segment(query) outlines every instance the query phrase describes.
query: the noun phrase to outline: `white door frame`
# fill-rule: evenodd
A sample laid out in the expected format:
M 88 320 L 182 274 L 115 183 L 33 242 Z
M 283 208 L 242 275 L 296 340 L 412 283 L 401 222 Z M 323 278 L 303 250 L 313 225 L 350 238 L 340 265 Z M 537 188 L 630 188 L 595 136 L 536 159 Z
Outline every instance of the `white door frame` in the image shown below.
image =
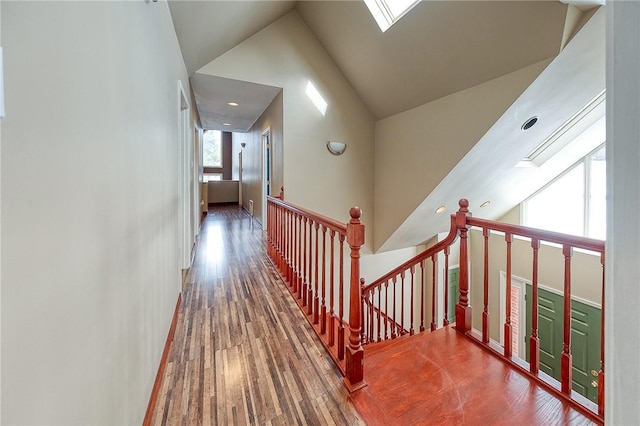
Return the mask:
M 194 176 L 190 176 L 191 153 L 192 151 L 189 141 L 190 134 L 191 134 L 189 125 L 190 111 L 189 101 L 181 81 L 178 79 L 178 153 L 177 157 L 178 163 L 177 171 L 178 193 L 178 264 L 180 270 L 187 269 L 190 267 L 190 256 L 193 238 L 191 232 L 193 228 L 192 219 L 192 210 L 193 200 L 191 200 L 190 181 Z
M 271 131 L 269 126 L 262 133 L 261 137 L 262 155 L 262 195 L 261 202 L 262 206 L 261 217 L 261 221 L 264 231 L 266 231 L 266 225 L 267 205 L 266 196 L 269 195 L 273 196 L 273 189 L 271 183 L 273 176 L 273 166 L 272 168 L 273 160 L 273 147 L 271 141 Z M 270 190 L 271 194 L 267 194 Z M 268 151 L 268 156 L 267 153 L 267 147 Z
M 519 289 L 518 324 L 518 354 L 513 354 L 522 359 L 526 359 L 526 347 L 525 343 L 526 333 L 526 304 L 525 300 L 526 288 L 526 284 L 531 285 L 531 282 L 525 279 L 512 274 L 511 282 L 512 288 L 514 287 Z M 506 318 L 505 312 L 506 306 L 506 271 L 500 271 L 500 303 L 499 318 L 500 324 L 499 328 L 500 334 L 500 341 L 502 345 L 504 342 L 504 325 Z

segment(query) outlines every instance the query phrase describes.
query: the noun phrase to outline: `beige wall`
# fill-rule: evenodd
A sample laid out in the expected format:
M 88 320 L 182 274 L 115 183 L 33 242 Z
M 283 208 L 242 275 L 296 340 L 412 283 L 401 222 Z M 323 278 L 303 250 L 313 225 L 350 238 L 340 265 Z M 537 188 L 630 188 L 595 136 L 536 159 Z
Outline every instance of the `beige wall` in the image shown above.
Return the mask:
M 178 259 L 178 122 L 178 79 L 188 91 L 189 84 L 166 2 L 2 2 L 2 33 L 4 48 L 7 116 L 2 122 L 2 424 L 74 425 L 105 424 L 141 424 L 149 398 L 180 287 Z
M 594 304 L 601 304 L 602 280 L 602 269 L 599 256 L 578 251 L 574 251 L 572 259 L 572 296 Z M 501 326 L 499 318 L 500 304 L 500 271 L 506 272 L 506 245 L 503 234 L 491 234 L 489 238 L 489 309 L 491 316 L 490 328 L 491 332 L 491 337 L 498 340 Z M 470 276 L 471 298 L 471 304 L 473 308 L 473 326 L 481 330 L 481 314 L 483 310 L 484 254 L 484 239 L 480 230 L 470 230 L 469 235 L 470 258 L 471 266 Z M 563 291 L 564 275 L 564 258 L 560 248 L 542 243 L 539 252 L 539 262 L 538 281 L 540 285 L 561 292 Z M 531 282 L 532 278 L 532 249 L 529 241 L 514 238 L 512 245 L 512 275 L 519 277 Z
M 201 69 L 200 73 L 264 84 L 283 88 L 283 180 L 287 200 L 342 221 L 349 220 L 349 208 L 356 204 L 363 209 L 363 220 L 368 227 L 367 250 L 371 248 L 373 220 L 373 119 L 351 87 L 298 14 L 293 11 Z M 307 83 L 311 80 L 328 103 L 326 115 L 322 116 L 305 94 Z M 330 140 L 344 141 L 349 146 L 342 156 L 332 156 L 324 145 Z M 244 173 L 249 174 L 249 164 L 245 162 Z
M 263 223 L 262 213 L 263 209 L 262 191 L 263 159 L 262 134 L 269 128 L 271 137 L 273 169 L 272 184 L 273 195 L 278 195 L 283 184 L 283 95 L 281 91 L 247 133 L 234 133 L 232 152 L 234 156 L 232 178 L 239 179 L 238 164 L 238 154 L 241 150 L 243 156 L 242 189 L 242 198 L 241 202 L 244 208 L 248 210 L 250 199 L 254 204 L 254 215 L 259 222 Z M 246 144 L 243 148 L 242 143 Z
M 375 250 L 380 247 L 478 141 L 504 112 L 544 69 L 549 61 L 543 61 L 499 78 L 376 122 L 375 129 L 375 182 L 374 187 L 375 231 Z

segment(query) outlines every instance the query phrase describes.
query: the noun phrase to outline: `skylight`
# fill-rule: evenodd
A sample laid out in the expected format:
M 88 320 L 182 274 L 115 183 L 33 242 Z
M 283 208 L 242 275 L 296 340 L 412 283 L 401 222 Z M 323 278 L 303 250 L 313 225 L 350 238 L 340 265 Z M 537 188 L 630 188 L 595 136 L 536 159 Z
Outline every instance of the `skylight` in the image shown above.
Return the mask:
M 382 32 L 384 32 L 405 15 L 405 14 L 421 1 L 419 0 L 364 0 L 371 13 L 376 21 Z

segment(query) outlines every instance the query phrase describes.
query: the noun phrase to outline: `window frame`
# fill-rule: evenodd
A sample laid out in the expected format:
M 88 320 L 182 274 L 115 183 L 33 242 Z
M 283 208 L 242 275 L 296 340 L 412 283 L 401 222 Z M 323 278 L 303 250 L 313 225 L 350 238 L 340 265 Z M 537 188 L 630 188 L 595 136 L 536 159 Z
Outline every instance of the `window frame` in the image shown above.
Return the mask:
M 583 166 L 583 204 L 582 219 L 583 219 L 581 236 L 589 238 L 598 238 L 589 235 L 590 231 L 590 216 L 592 201 L 591 193 L 592 195 L 591 180 L 592 169 L 591 160 L 594 155 L 603 148 L 606 150 L 606 142 L 601 144 L 566 169 L 541 188 L 525 199 L 521 204 L 521 224 L 525 226 L 533 226 L 529 224 L 530 214 L 528 207 L 528 202 L 546 190 L 572 171 L 581 165 Z M 605 225 L 605 235 L 606 233 L 606 223 Z M 605 152 L 605 162 L 606 160 L 606 151 Z

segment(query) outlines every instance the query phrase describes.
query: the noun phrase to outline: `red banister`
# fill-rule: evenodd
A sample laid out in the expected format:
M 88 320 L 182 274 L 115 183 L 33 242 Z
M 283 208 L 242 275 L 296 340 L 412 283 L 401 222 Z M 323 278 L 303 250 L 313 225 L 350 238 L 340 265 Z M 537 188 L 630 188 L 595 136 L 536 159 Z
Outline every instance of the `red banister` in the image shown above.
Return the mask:
M 323 344 L 338 367 L 345 374 L 344 383 L 350 392 L 365 386 L 363 371 L 363 350 L 361 344 L 362 324 L 360 266 L 360 250 L 364 242 L 365 229 L 360 220 L 361 210 L 354 206 L 350 211 L 351 220 L 345 224 L 285 201 L 283 188 L 277 197 L 267 196 L 267 253 Z M 350 271 L 349 290 L 345 289 L 344 241 L 350 248 Z M 345 318 L 345 303 L 348 308 L 348 322 Z

